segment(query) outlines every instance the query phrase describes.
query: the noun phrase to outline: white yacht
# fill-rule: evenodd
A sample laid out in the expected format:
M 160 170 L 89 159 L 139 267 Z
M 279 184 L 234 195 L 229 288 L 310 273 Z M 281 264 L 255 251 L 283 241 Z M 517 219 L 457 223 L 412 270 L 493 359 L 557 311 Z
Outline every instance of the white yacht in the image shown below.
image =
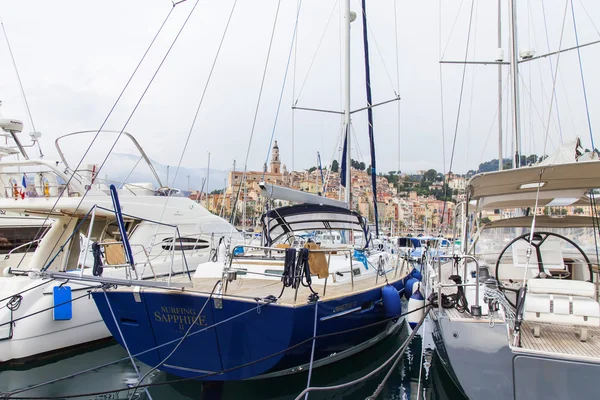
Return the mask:
M 57 139 L 57 148 L 63 163 L 40 160 L 0 161 L 0 183 L 5 190 L 0 190 L 0 209 L 54 220 L 27 262 L 9 264 L 0 280 L 0 362 L 25 358 L 105 338 L 110 336 L 92 299 L 86 293 L 98 283 L 84 283 L 65 280 L 40 279 L 37 271 L 61 271 L 78 276 L 91 275 L 135 280 L 139 279 L 169 277 L 177 273 L 191 273 L 197 265 L 207 261 L 220 238 L 225 236 L 237 239 L 236 229 L 223 219 L 210 213 L 199 204 L 187 198 L 173 195 L 174 191 L 163 186 L 150 161 L 137 142 L 130 134 L 123 133 L 136 147 L 157 179 L 157 184 L 123 184 L 118 191 L 124 225 L 119 226 L 107 185 L 96 176 L 94 165 L 74 170 L 68 164 Z M 123 241 L 123 228 L 129 240 L 129 247 Z
M 489 223 L 477 230 L 475 236 L 469 237 L 468 218 L 463 218 L 463 255 L 446 264 L 437 259 L 429 265 L 427 272 L 428 282 L 438 305 L 430 312 L 435 325 L 434 338 L 442 363 L 456 383 L 470 399 L 548 398 L 589 398 L 596 390 L 595 381 L 590 378 L 600 371 L 600 304 L 598 298 L 598 231 L 597 189 L 600 179 L 600 161 L 578 158 L 576 162 L 556 163 L 556 157 L 550 157 L 547 162 L 535 166 L 477 175 L 470 180 L 467 192 L 467 208 L 463 215 L 476 214 L 484 210 L 505 210 L 511 217 Z M 567 207 L 590 210 L 591 215 L 545 215 L 543 207 L 563 210 Z M 514 209 L 524 210 L 524 215 L 515 215 Z

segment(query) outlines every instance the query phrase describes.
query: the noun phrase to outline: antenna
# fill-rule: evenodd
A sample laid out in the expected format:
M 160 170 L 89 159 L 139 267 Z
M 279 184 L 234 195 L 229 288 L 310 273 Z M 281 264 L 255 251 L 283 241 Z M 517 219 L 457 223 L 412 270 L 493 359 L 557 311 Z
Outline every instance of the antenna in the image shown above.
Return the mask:
M 0 128 L 4 131 L 9 133 L 14 141 L 17 145 L 21 153 L 27 161 L 29 158 L 26 152 L 17 135 L 17 134 L 23 131 L 23 125 L 22 121 L 8 118 L 6 119 L 2 118 L 4 119 L 0 119 Z

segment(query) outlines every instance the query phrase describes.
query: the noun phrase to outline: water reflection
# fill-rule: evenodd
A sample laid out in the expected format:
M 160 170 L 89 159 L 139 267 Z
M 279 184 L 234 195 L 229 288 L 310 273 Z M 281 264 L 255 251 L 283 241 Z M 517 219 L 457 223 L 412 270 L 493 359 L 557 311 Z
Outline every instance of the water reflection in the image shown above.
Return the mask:
M 90 368 L 95 370 L 79 376 L 17 394 L 16 397 L 57 397 L 85 393 L 93 393 L 136 385 L 137 375 L 129 359 L 112 365 L 99 368 L 97 366 L 127 357 L 125 350 L 113 342 L 66 354 L 62 354 L 62 358 L 18 366 L 6 366 L 0 369 L 0 392 L 4 393 L 42 383 Z M 153 399 L 172 399 L 176 400 L 191 399 L 271 399 L 275 400 L 294 399 L 307 385 L 307 374 L 303 373 L 279 378 L 225 383 L 192 381 L 173 383 L 178 377 L 161 372 L 154 372 L 150 377 L 150 382 L 161 385 L 148 388 Z M 417 335 L 393 372 L 378 399 L 429 400 L 461 399 L 461 395 L 446 375 L 433 349 L 433 342 L 426 333 L 424 339 Z M 327 386 L 341 384 L 363 376 L 376 368 L 389 358 L 408 336 L 407 332 L 402 332 L 363 352 L 334 364 L 313 370 L 312 386 Z M 385 368 L 380 372 L 366 381 L 345 389 L 310 393 L 310 399 L 364 399 L 373 394 L 389 369 Z M 78 399 L 128 399 L 132 393 L 131 389 L 107 394 L 91 394 Z M 139 389 L 134 398 L 142 400 L 148 398 L 144 391 Z M 144 374 L 150 369 L 144 363 L 137 362 L 138 369 Z

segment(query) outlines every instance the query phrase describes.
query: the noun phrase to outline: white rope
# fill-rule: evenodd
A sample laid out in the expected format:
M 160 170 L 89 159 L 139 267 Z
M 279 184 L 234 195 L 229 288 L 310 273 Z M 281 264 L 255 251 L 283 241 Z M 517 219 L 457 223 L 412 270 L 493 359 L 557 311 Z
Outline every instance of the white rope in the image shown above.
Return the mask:
M 504 293 L 499 290 L 498 287 L 492 288 L 487 285 L 483 285 L 484 287 L 484 301 L 489 303 L 491 301 L 496 303 L 502 306 L 505 316 L 506 320 L 512 325 L 516 319 L 516 313 L 512 306 L 509 302 Z M 488 311 L 491 323 L 493 325 L 493 313 L 490 311 Z

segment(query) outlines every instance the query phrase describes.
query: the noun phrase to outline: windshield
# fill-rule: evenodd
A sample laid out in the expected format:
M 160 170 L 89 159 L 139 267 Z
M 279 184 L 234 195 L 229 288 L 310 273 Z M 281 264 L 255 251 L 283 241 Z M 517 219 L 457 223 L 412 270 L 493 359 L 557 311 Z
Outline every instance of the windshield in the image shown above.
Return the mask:
M 479 238 L 476 243 L 472 253 L 493 264 L 494 264 L 502 251 L 511 241 L 519 236 L 530 232 L 530 228 L 489 228 L 482 231 Z M 590 259 L 596 258 L 597 249 L 594 234 L 594 229 L 591 227 L 581 227 L 575 228 L 566 227 L 562 228 L 540 228 L 535 230 L 535 232 L 551 232 L 565 237 L 574 242 L 587 254 Z M 580 253 L 577 249 L 567 241 L 556 238 L 553 242 L 553 246 L 560 246 L 560 250 L 564 253 Z M 511 249 L 508 249 L 504 257 L 511 256 Z M 523 243 L 528 243 L 523 240 Z

